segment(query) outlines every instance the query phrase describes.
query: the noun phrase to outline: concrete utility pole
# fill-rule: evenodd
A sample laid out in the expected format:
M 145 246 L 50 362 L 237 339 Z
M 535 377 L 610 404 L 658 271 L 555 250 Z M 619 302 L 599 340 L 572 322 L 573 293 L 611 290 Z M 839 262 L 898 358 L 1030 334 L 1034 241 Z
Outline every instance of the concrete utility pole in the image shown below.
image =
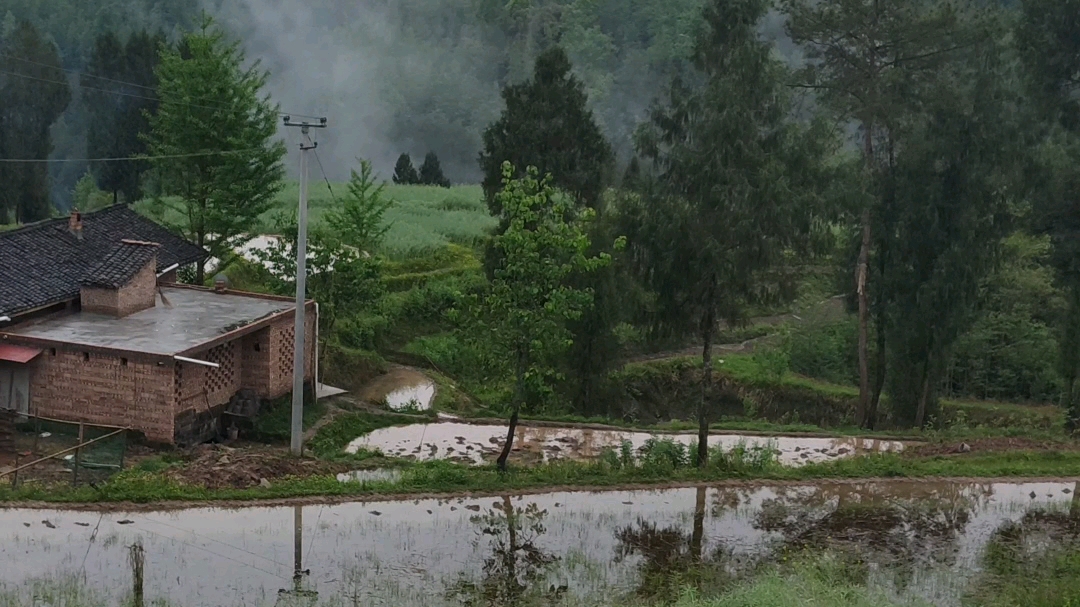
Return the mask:
M 321 118 L 318 123 L 293 122 L 290 116 L 284 116 L 285 127 L 300 127 L 303 138 L 301 144 L 300 181 L 296 274 L 296 304 L 294 331 L 294 355 L 291 427 L 291 453 L 298 456 L 302 454 L 304 378 L 305 364 L 305 329 L 307 214 L 308 152 L 317 148 L 317 143 L 312 143 L 309 132 L 311 128 L 327 128 L 327 118 Z

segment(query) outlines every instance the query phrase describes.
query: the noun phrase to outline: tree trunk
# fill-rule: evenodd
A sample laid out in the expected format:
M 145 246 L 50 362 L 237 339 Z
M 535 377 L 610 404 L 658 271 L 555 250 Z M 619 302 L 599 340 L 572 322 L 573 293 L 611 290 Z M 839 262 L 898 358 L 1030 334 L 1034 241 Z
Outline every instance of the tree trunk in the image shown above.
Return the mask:
M 932 360 L 929 354 L 924 366 L 924 372 L 916 416 L 915 423 L 916 427 L 920 429 L 924 427 L 926 420 L 926 413 L 930 392 L 931 380 L 931 366 Z
M 509 424 L 507 439 L 500 455 L 497 460 L 498 469 L 504 473 L 507 469 L 507 461 L 512 449 L 514 437 L 516 432 L 521 404 L 524 398 L 525 363 L 526 357 L 523 351 L 518 351 L 517 356 L 515 386 L 512 407 L 512 413 Z
M 705 516 L 706 496 L 706 487 L 697 487 L 693 528 L 691 539 L 691 552 L 694 563 L 700 563 L 702 560 L 703 544 L 703 524 Z
M 702 329 L 703 345 L 703 374 L 701 398 L 698 410 L 699 431 L 698 436 L 698 449 L 696 463 L 699 468 L 704 468 L 708 462 L 708 441 L 709 431 L 708 400 L 712 390 L 712 342 L 715 320 L 715 312 L 711 305 L 705 315 Z
M 861 427 L 865 424 L 869 414 L 870 400 L 869 358 L 868 346 L 869 336 L 869 311 L 867 291 L 867 279 L 871 236 L 870 211 L 865 209 L 862 216 L 862 238 L 856 272 L 856 286 L 858 302 L 858 350 L 859 372 L 859 399 L 857 413 L 857 422 Z
M 877 326 L 877 350 L 875 362 L 876 364 L 874 386 L 870 407 L 863 425 L 864 428 L 871 430 L 875 429 L 878 415 L 880 400 L 885 380 L 886 366 L 885 350 L 886 344 L 886 339 L 883 327 Z
M 859 426 L 865 425 L 869 413 L 870 397 L 869 358 L 869 309 L 867 287 L 871 238 L 871 211 L 869 207 L 863 210 L 861 217 L 861 242 L 855 277 L 858 306 L 858 348 L 859 370 L 859 398 L 856 420 Z M 873 121 L 863 120 L 864 140 L 863 150 L 867 173 L 871 173 L 873 162 Z

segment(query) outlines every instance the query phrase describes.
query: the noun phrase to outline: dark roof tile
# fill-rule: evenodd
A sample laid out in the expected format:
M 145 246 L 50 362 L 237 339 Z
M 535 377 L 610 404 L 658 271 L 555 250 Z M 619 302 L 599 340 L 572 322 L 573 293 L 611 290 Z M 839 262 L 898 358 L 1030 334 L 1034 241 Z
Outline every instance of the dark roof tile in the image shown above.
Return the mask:
M 158 267 L 163 269 L 176 264 L 184 266 L 203 260 L 208 256 L 204 250 L 121 204 L 82 215 L 82 239 L 77 238 L 68 231 L 69 217 L 64 217 L 40 222 L 7 232 L 0 232 L 0 316 L 11 315 L 76 298 L 79 294 L 80 283 L 110 255 L 123 239 L 160 243 L 157 253 Z
M 150 262 L 154 260 L 159 246 L 157 243 L 147 243 L 138 241 L 124 240 L 99 264 L 81 281 L 81 285 L 105 288 L 118 289 L 125 285 Z

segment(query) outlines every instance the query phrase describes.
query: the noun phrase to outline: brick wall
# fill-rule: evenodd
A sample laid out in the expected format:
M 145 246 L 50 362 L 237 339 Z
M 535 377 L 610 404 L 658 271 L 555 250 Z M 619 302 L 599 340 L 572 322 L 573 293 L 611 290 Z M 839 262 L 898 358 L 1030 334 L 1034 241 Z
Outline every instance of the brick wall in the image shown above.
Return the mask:
M 292 392 L 294 333 L 294 316 L 286 315 L 272 324 L 269 328 L 270 354 L 269 369 L 269 398 L 276 398 Z M 315 314 L 313 306 L 308 306 L 306 310 L 305 347 L 305 379 L 309 380 L 313 377 L 314 365 L 314 358 L 316 350 L 314 337 L 315 325 Z
M 241 385 L 243 389 L 252 390 L 259 398 L 270 398 L 271 350 L 270 341 L 271 329 L 267 327 L 246 336 L 240 340 L 240 346 L 242 357 Z
M 158 365 L 156 361 L 60 349 L 46 349 L 33 363 L 31 383 L 31 412 L 38 415 L 88 423 L 131 427 L 145 434 L 149 441 L 170 443 L 173 439 L 175 390 L 173 384 L 173 364 Z
M 141 310 L 155 307 L 157 289 L 156 260 L 153 259 L 145 266 L 125 285 L 119 289 L 118 304 L 118 316 L 125 316 Z
M 119 307 L 119 294 L 118 290 L 94 287 L 89 287 L 83 286 L 80 291 L 80 295 L 81 307 L 83 311 L 88 312 L 113 315 L 117 315 Z
M 112 289 L 83 286 L 80 291 L 81 306 L 84 311 L 119 316 L 125 316 L 144 309 L 153 308 L 156 302 L 157 286 L 157 279 L 155 273 L 156 261 L 151 260 L 128 283 L 119 289 Z

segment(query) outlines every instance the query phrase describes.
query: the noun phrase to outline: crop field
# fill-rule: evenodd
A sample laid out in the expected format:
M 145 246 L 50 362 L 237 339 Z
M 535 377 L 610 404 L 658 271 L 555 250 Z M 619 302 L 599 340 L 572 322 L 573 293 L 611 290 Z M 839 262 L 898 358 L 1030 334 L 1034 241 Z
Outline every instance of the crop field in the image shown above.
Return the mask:
M 393 258 L 404 258 L 441 248 L 451 243 L 470 245 L 478 242 L 497 222 L 489 213 L 479 185 L 455 186 L 448 189 L 428 186 L 408 186 L 387 184 L 384 195 L 394 203 L 384 216 L 389 226 L 383 253 Z M 325 182 L 312 179 L 309 188 L 309 214 L 312 225 L 317 225 L 328 211 L 342 204 L 348 194 L 347 183 L 331 183 L 329 188 Z M 298 182 L 288 182 L 278 196 L 275 208 L 264 214 L 260 231 L 267 234 L 273 231 L 274 215 L 293 212 L 297 207 L 299 195 Z M 152 217 L 168 222 L 176 217 L 166 200 L 162 202 L 144 201 L 136 205 L 139 210 Z

